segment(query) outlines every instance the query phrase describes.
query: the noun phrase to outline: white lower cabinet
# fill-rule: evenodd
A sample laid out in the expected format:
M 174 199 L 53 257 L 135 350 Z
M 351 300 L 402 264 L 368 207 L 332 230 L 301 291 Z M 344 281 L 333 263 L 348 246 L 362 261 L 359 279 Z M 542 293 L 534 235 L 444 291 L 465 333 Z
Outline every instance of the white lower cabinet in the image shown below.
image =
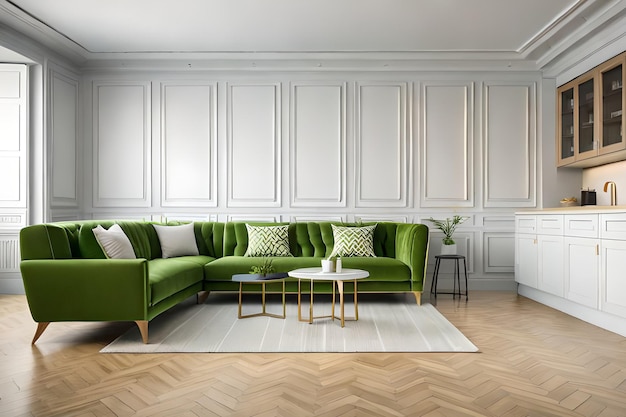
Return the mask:
M 626 318 L 626 241 L 616 240 L 603 240 L 601 246 L 601 267 L 600 310 L 610 313 Z
M 516 252 L 515 275 L 516 282 L 525 285 L 536 288 L 538 284 L 538 248 L 536 235 L 524 234 L 518 234 L 516 237 Z
M 517 292 L 599 326 L 626 336 L 626 212 L 600 210 L 596 213 L 585 210 L 583 214 L 565 209 L 562 214 L 555 210 L 517 213 L 516 218 L 516 242 L 515 279 L 520 285 Z
M 538 235 L 537 241 L 538 257 L 538 283 L 537 288 L 541 290 L 560 297 L 564 297 L 564 291 L 563 248 L 563 236 L 542 235 Z
M 545 216 L 529 217 L 519 216 L 516 222 L 516 261 L 515 280 L 520 284 L 539 289 L 562 297 L 564 292 L 563 281 L 563 238 L 560 234 L 562 233 L 563 217 L 558 215 L 554 216 Z M 519 233 L 526 232 L 536 231 L 536 233 Z
M 598 306 L 599 282 L 599 240 L 595 239 L 568 237 L 565 237 L 565 243 L 564 276 L 568 278 L 565 281 L 565 295 L 567 299 L 597 310 Z

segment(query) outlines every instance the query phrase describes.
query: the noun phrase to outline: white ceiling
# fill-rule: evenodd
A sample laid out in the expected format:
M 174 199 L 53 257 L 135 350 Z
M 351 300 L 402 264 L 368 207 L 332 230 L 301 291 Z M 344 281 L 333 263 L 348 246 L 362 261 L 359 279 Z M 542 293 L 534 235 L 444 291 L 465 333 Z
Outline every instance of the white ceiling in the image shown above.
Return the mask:
M 169 0 L 0 0 L 0 21 L 20 29 L 30 25 L 49 38 L 45 42 L 63 46 L 88 59 L 118 54 L 151 55 L 176 52 L 189 54 L 312 53 L 349 54 L 356 53 L 435 54 L 439 53 L 502 57 L 509 59 L 535 59 L 607 9 L 623 2 L 619 0 L 180 0 L 173 2 Z

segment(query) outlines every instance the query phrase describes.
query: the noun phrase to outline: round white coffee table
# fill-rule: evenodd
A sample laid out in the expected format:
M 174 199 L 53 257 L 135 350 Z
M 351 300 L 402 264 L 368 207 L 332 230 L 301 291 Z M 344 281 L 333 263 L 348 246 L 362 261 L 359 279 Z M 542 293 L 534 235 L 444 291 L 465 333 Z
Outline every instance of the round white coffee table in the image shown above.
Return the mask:
M 330 318 L 335 319 L 335 285 L 339 294 L 341 327 L 345 326 L 344 305 L 344 282 L 349 281 L 353 282 L 354 288 L 354 299 L 355 315 L 354 320 L 358 320 L 357 280 L 369 277 L 369 272 L 363 270 L 343 268 L 341 272 L 322 272 L 321 266 L 311 268 L 301 268 L 287 272 L 290 277 L 298 278 L 298 320 L 312 323 L 313 319 L 322 318 Z M 314 316 L 313 311 L 314 285 L 315 281 L 331 281 L 333 288 L 331 314 L 330 316 Z M 309 319 L 302 319 L 301 308 L 301 280 L 310 280 L 310 294 Z

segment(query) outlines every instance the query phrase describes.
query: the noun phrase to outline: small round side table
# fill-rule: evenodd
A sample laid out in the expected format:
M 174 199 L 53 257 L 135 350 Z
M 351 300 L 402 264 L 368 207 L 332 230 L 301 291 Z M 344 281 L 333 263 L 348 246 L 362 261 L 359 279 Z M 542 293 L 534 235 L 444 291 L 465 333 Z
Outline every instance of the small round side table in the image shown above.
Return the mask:
M 460 299 L 462 295 L 466 295 L 466 302 L 468 299 L 468 283 L 466 261 L 465 255 L 435 255 L 436 260 L 433 275 L 433 279 L 431 283 L 431 294 L 434 294 L 435 298 L 437 297 L 437 289 L 439 268 L 442 260 L 453 260 L 455 264 L 454 268 L 453 287 L 453 292 L 439 292 L 439 294 L 452 294 L 454 299 L 458 295 Z M 461 293 L 460 274 L 460 263 L 461 259 L 463 262 L 465 280 L 465 294 Z M 457 284 L 458 286 L 458 292 L 457 289 Z

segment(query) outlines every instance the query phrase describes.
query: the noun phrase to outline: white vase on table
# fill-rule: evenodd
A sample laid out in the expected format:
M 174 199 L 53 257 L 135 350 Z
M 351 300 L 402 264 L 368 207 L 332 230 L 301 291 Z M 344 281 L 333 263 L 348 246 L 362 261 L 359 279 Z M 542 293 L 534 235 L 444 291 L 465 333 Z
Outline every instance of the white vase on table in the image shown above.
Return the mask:
M 455 244 L 447 245 L 443 244 L 441 247 L 441 255 L 456 255 L 457 253 L 457 245 Z

